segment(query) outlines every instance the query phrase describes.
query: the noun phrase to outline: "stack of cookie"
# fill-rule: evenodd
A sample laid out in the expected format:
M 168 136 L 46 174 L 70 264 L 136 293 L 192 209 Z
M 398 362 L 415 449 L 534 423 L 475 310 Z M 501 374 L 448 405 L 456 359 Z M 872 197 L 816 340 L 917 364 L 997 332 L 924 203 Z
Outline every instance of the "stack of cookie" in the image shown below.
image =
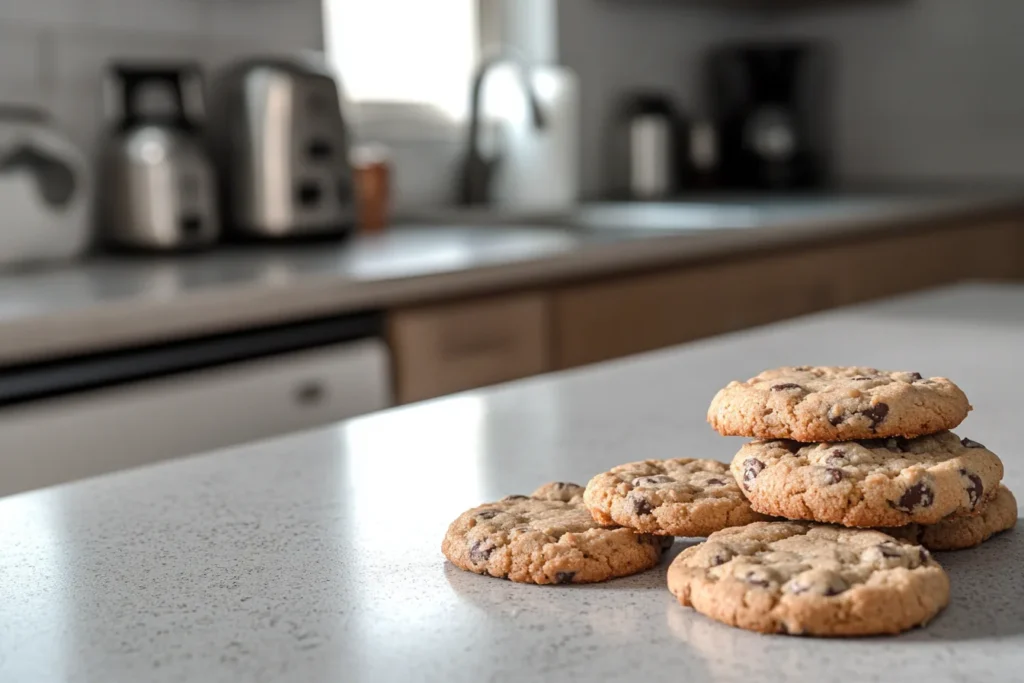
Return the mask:
M 1000 459 L 978 443 L 945 431 L 959 425 L 971 408 L 962 391 L 947 379 L 864 368 L 798 367 L 768 371 L 746 382 L 733 382 L 714 398 L 708 419 L 720 433 L 758 438 L 744 446 L 731 464 L 701 459 L 648 460 L 621 465 L 592 478 L 586 488 L 564 482 L 545 484 L 530 496 L 515 495 L 468 510 L 450 525 L 441 548 L 447 558 L 462 569 L 514 581 L 541 584 L 588 583 L 628 575 L 654 567 L 675 537 L 709 537 L 706 542 L 684 550 L 669 567 L 668 586 L 681 603 L 729 624 L 760 631 L 815 635 L 860 635 L 897 632 L 929 621 L 948 603 L 949 578 L 928 551 L 969 547 L 1016 523 L 1016 501 L 1003 485 Z
M 1017 506 L 1010 491 L 1000 484 L 1004 468 L 999 458 L 980 443 L 947 431 L 958 426 L 972 409 L 962 389 L 946 378 L 924 378 L 917 372 L 885 372 L 863 367 L 800 367 L 769 370 L 745 382 L 732 382 L 714 397 L 707 420 L 723 435 L 753 437 L 759 440 L 744 445 L 732 462 L 731 470 L 754 510 L 771 516 L 836 524 L 848 527 L 887 527 L 890 532 L 935 550 L 951 550 L 973 546 L 1014 524 Z
M 755 512 L 800 522 L 770 522 L 721 531 L 677 557 L 669 571 L 669 587 L 681 603 L 729 624 L 760 631 L 830 635 L 859 635 L 896 632 L 928 622 L 948 603 L 948 578 L 927 550 L 966 549 L 1015 524 L 1017 502 L 1001 482 L 1003 467 L 999 458 L 978 442 L 951 434 L 971 409 L 965 394 L 947 378 L 923 378 L 920 374 L 853 367 L 795 367 L 767 371 L 745 382 L 732 382 L 714 398 L 707 419 L 721 434 L 756 437 L 735 456 L 731 470 Z

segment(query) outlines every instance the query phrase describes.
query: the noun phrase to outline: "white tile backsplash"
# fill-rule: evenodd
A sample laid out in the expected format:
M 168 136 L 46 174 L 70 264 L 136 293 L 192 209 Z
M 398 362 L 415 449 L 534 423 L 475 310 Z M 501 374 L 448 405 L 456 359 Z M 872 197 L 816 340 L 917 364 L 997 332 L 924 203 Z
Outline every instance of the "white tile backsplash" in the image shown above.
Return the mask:
M 59 90 L 93 91 L 98 88 L 107 66 L 112 62 L 155 62 L 203 60 L 203 49 L 209 44 L 206 39 L 189 35 L 172 36 L 167 34 L 136 31 L 124 34 L 108 30 L 93 30 L 89 29 L 63 36 L 56 46 L 56 85 Z
M 4 23 L 0 23 L 0 94 L 5 87 L 24 88 L 45 87 L 53 76 L 49 73 L 51 64 L 48 58 L 44 59 L 43 51 L 52 45 L 52 38 L 45 30 L 26 27 L 17 27 Z

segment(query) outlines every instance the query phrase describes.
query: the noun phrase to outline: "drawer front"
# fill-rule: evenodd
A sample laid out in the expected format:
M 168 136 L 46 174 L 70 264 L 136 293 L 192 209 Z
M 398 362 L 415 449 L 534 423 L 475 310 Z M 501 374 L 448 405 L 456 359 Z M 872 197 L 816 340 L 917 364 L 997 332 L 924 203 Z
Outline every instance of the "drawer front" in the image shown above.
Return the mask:
M 400 402 L 416 401 L 541 373 L 549 370 L 549 314 L 547 296 L 532 293 L 483 299 L 470 302 L 397 311 L 390 317 L 389 328 L 397 379 L 397 395 Z
M 665 272 L 632 276 L 562 288 L 554 297 L 553 308 L 558 329 L 553 361 L 558 369 L 570 368 L 661 348 L 827 308 L 831 301 L 831 272 L 835 266 L 816 261 L 805 252 L 794 254 L 772 254 L 730 263 L 686 266 Z
M 0 496 L 301 430 L 389 407 L 388 356 L 382 341 L 366 340 L 254 360 L 13 406 L 0 410 Z

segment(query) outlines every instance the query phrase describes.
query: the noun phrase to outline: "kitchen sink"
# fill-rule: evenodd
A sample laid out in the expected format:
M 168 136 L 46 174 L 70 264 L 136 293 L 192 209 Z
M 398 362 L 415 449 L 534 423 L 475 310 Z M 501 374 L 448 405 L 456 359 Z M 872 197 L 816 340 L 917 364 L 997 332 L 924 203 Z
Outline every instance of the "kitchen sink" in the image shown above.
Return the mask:
M 833 223 L 838 221 L 892 217 L 964 205 L 965 199 L 980 198 L 979 193 L 949 192 L 888 193 L 875 192 L 858 194 L 847 193 L 791 195 L 720 195 L 675 201 L 655 202 L 605 202 L 585 203 L 564 212 L 528 213 L 493 207 L 439 209 L 409 217 L 412 223 L 461 226 L 547 226 L 588 231 L 670 233 L 712 230 L 736 230 L 777 226 L 795 226 Z

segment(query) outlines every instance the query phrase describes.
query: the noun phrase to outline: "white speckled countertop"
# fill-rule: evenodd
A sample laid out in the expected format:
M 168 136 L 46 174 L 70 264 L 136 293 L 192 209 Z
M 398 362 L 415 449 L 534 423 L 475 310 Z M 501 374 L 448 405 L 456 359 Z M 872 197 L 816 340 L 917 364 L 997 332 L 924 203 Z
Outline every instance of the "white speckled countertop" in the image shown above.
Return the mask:
M 0 681 L 212 682 L 245 681 L 576 681 L 715 682 L 836 681 L 1020 681 L 1024 663 L 1024 528 L 1004 534 L 973 550 L 937 555 L 952 577 L 952 605 L 926 628 L 897 637 L 836 640 L 757 635 L 715 623 L 676 604 L 665 587 L 665 564 L 638 576 L 590 586 L 536 587 L 469 574 L 446 564 L 438 549 L 448 522 L 467 507 L 552 480 L 584 480 L 621 461 L 687 455 L 729 459 L 743 440 L 717 437 L 703 421 L 709 399 L 724 382 L 779 364 L 861 363 L 952 376 L 967 391 L 976 409 L 959 430 L 1004 456 L 1009 487 L 1024 492 L 1024 461 L 1017 432 L 1024 379 L 1024 287 L 962 286 L 831 313 L 616 362 L 389 411 L 314 432 L 125 472 L 0 500 Z M 688 545 L 680 538 L 671 555 Z
M 818 202 L 809 208 L 773 202 L 755 211 L 740 207 L 700 209 L 679 217 L 677 204 L 642 208 L 644 228 L 616 229 L 635 209 L 619 206 L 600 213 L 601 228 L 592 229 L 519 225 L 404 227 L 376 236 L 360 236 L 348 242 L 257 248 L 226 248 L 205 254 L 159 258 L 109 258 L 41 271 L 0 275 L 0 365 L 269 325 L 360 310 L 386 308 L 439 299 L 465 297 L 496 290 L 536 286 L 583 277 L 676 264 L 698 259 L 870 231 L 940 218 L 989 214 L 1024 207 L 1024 191 L 1018 190 L 932 194 L 867 202 Z

